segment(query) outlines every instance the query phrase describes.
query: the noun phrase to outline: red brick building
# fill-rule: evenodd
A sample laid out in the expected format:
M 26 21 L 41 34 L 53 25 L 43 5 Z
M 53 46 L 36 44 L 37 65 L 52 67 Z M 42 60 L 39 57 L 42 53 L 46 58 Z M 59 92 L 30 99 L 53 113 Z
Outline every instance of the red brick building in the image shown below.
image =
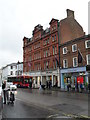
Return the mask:
M 57 80 L 58 82 L 58 87 L 65 88 L 64 80 L 64 76 L 68 74 L 67 73 L 73 74 L 75 70 L 82 66 L 83 67 L 86 65 L 86 60 L 85 56 L 88 55 L 88 49 L 85 48 L 85 44 L 87 44 L 85 41 L 88 39 L 84 32 L 82 27 L 81 26 L 75 19 L 74 15 L 74 11 L 67 9 L 67 17 L 59 22 L 58 20 L 53 18 L 50 22 L 50 27 L 45 30 L 42 28 L 44 27 L 39 24 L 34 27 L 33 33 L 31 38 L 28 38 L 24 37 L 23 40 L 23 63 L 24 74 L 28 74 L 31 76 L 33 76 L 33 85 L 34 83 L 35 87 L 39 87 L 41 81 L 42 84 L 46 84 L 46 81 L 52 81 L 52 86 L 56 85 L 55 84 Z M 80 65 L 79 67 L 77 62 L 78 56 L 78 50 L 79 48 L 82 54 L 83 51 L 83 56 L 85 60 L 85 63 L 83 60 L 83 64 L 79 64 Z M 76 49 L 76 51 L 72 53 L 72 49 Z M 68 59 L 68 66 L 66 66 L 67 59 Z M 85 69 L 86 68 L 83 68 L 84 70 L 83 70 L 85 74 Z M 87 57 L 87 59 L 90 59 L 90 57 Z M 82 70 L 81 67 L 80 70 L 78 72 Z M 64 72 L 66 74 L 63 76 Z M 69 70 L 66 68 L 70 68 Z M 68 72 L 64 71 L 67 70 Z M 78 74 L 79 73 L 75 74 L 78 75 Z M 60 65 L 60 70 L 59 68 Z M 73 72 L 71 71 L 74 70 Z M 82 44 L 82 48 L 81 46 Z M 73 59 L 73 63 L 72 61 Z
M 89 78 L 88 74 L 89 75 L 87 71 L 86 70 L 86 66 L 89 65 L 90 65 L 90 35 L 84 35 L 83 37 L 77 38 L 66 42 L 60 45 L 60 61 L 61 67 L 60 71 L 61 75 L 61 88 L 63 89 L 67 89 L 67 85 L 69 81 L 71 85 L 71 87 L 75 87 L 75 85 L 76 85 L 79 78 L 81 77 L 83 79 L 83 83 L 82 83 L 84 88 L 88 86 L 86 86 L 89 82 Z
M 61 88 L 67 89 L 67 85 L 70 81 L 71 87 L 75 87 L 75 83 L 76 84 L 78 79 L 81 75 L 82 73 L 83 82 L 84 87 L 88 82 L 88 74 L 86 70 L 86 65 L 89 64 L 90 64 L 90 35 L 85 35 L 85 34 L 82 27 L 75 19 L 74 15 L 74 11 L 72 11 L 68 9 L 67 10 L 67 17 L 64 19 L 60 21 L 60 72 L 61 84 Z M 81 55 L 82 60 L 80 62 L 79 58 L 80 56 L 78 55 Z M 88 48 L 87 46 L 88 44 Z
M 46 80 L 47 81 L 51 80 L 52 82 L 52 86 L 55 85 L 57 79 L 58 81 L 58 86 L 60 86 L 59 73 L 58 60 L 59 62 L 58 43 L 58 20 L 56 19 L 52 19 L 49 24 L 50 24 L 50 28 L 48 28 L 45 30 L 43 30 L 43 25 L 42 27 L 39 23 L 37 26 L 36 25 L 33 31 L 33 35 L 32 38 L 28 38 L 24 37 L 23 40 L 23 57 L 24 67 L 23 65 L 24 71 L 22 71 L 26 74 L 33 76 L 33 85 L 34 83 L 35 87 L 39 87 L 41 81 L 42 84 L 46 84 Z

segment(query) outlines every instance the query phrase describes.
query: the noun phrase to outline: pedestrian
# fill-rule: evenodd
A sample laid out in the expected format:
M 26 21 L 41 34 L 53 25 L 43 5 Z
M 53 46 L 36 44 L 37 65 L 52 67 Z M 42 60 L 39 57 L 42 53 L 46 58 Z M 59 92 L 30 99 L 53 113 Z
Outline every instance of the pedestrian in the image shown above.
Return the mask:
M 58 80 L 56 80 L 55 88 L 56 87 L 58 86 Z
M 48 88 L 48 81 L 46 81 L 46 88 Z
M 69 84 L 67 84 L 67 91 L 69 91 Z
M 90 83 L 88 83 L 88 93 L 90 93 Z
M 40 85 L 39 90 L 42 90 L 41 82 L 40 80 Z
M 41 79 L 40 81 L 40 86 L 41 84 Z
M 29 87 L 32 88 L 32 80 L 30 80 L 30 82 Z
M 76 86 L 77 88 L 77 92 L 79 92 L 78 81 Z
M 82 94 L 82 83 L 80 83 L 80 91 Z
M 5 105 L 8 100 L 8 89 L 6 85 L 6 81 L 4 81 L 3 85 L 2 83 L 3 95 L 4 103 Z
M 49 80 L 49 89 L 51 89 L 51 80 Z

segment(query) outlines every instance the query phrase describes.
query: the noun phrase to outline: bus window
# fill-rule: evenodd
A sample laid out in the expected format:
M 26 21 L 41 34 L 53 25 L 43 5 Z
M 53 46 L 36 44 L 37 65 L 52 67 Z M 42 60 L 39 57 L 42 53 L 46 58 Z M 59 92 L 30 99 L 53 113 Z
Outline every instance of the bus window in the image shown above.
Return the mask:
M 24 82 L 27 83 L 29 83 L 27 78 L 26 80 L 25 78 Z

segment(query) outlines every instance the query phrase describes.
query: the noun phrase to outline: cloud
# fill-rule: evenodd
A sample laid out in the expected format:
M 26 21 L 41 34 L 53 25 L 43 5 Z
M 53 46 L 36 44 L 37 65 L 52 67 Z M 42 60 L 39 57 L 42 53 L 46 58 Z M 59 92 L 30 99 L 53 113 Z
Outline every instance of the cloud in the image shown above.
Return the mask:
M 41 24 L 45 28 L 49 26 L 49 23 L 52 18 L 55 18 L 60 20 L 66 17 L 66 8 L 71 9 L 75 11 L 75 18 L 84 28 L 85 33 L 88 26 L 87 20 L 88 16 L 88 0 L 74 0 L 76 1 L 71 0 L 67 1 L 68 0 L 0 0 L 0 67 L 5 66 L 5 64 L 12 63 L 19 60 L 19 61 L 23 61 L 23 37 L 25 36 L 30 38 L 32 36 L 32 32 L 34 28 L 37 24 Z

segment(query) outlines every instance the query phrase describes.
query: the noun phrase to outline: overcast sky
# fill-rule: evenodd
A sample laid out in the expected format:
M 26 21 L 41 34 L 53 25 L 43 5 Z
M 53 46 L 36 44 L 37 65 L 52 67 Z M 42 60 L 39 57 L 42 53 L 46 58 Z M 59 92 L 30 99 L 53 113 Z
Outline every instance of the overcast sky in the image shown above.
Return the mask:
M 74 11 L 75 11 L 75 18 L 81 25 L 86 33 L 87 35 L 88 33 L 88 1 L 90 0 L 0 0 L 0 68 L 7 65 L 8 64 L 20 61 L 20 62 L 23 61 L 23 37 L 25 36 L 29 38 L 32 37 L 32 32 L 34 28 L 37 24 L 41 24 L 45 30 L 48 26 L 49 28 L 49 23 L 53 17 L 54 18 L 60 20 L 65 18 L 67 16 L 66 11 L 66 9 L 70 9 Z

